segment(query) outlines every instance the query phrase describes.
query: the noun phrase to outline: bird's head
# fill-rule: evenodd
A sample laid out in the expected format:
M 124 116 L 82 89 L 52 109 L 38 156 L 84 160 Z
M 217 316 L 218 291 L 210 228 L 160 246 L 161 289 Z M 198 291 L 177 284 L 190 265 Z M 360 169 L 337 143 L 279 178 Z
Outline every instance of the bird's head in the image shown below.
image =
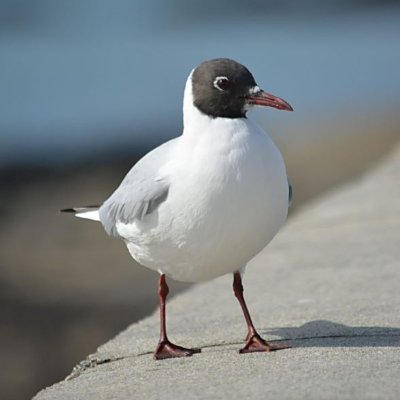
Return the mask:
M 284 100 L 260 89 L 250 71 L 244 66 L 234 60 L 221 58 L 203 62 L 193 72 L 191 76 L 193 101 L 194 106 L 203 113 L 214 118 L 218 117 L 231 118 L 242 118 L 246 116 L 246 113 L 251 106 L 267 106 L 276 108 L 282 110 L 293 111 L 292 107 Z

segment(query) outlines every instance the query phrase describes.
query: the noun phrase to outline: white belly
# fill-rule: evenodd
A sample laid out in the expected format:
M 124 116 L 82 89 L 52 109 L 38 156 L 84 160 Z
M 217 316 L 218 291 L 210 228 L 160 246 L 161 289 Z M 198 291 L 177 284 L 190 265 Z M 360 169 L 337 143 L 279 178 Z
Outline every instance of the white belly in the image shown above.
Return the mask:
M 161 271 L 176 280 L 194 282 L 211 279 L 227 273 L 239 270 L 268 244 L 279 230 L 286 218 L 288 205 L 288 187 L 285 166 L 279 151 L 268 136 L 248 121 L 244 121 L 246 129 L 234 129 L 223 138 L 219 137 L 217 143 L 207 143 L 213 141 L 208 137 L 200 138 L 194 146 L 190 142 L 190 149 L 183 139 L 179 154 L 183 155 L 175 160 L 171 168 L 171 184 L 167 200 L 154 212 L 140 221 L 125 225 L 120 223 L 117 226 L 119 234 L 126 239 L 127 246 L 132 256 L 141 264 L 151 269 Z

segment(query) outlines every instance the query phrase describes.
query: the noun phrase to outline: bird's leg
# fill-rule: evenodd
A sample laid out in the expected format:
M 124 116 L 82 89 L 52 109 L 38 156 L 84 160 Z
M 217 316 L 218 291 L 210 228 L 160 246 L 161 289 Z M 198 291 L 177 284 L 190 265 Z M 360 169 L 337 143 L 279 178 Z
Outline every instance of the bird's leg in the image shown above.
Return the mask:
M 201 352 L 201 349 L 188 349 L 174 344 L 170 342 L 167 336 L 166 327 L 166 300 L 169 290 L 166 280 L 165 275 L 163 274 L 159 277 L 158 291 L 160 303 L 160 337 L 159 342 L 154 354 L 154 358 L 158 360 L 163 359 L 177 357 L 191 356 L 192 354 Z
M 240 304 L 247 324 L 248 332 L 245 341 L 245 346 L 239 351 L 240 353 L 259 352 L 266 352 L 289 348 L 290 346 L 286 344 L 273 344 L 266 341 L 259 335 L 255 328 L 253 323 L 245 301 L 243 295 L 243 288 L 241 276 L 240 272 L 235 272 L 233 282 L 233 289 L 234 293 Z

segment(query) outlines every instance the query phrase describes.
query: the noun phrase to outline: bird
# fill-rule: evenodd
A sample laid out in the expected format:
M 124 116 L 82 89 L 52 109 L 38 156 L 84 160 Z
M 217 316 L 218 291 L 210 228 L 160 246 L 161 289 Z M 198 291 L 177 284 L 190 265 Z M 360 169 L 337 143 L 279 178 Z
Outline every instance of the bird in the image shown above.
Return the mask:
M 155 148 L 138 161 L 126 175 L 117 189 L 99 206 L 71 208 L 62 210 L 75 213 L 76 217 L 99 221 L 110 236 L 124 241 L 130 254 L 139 264 L 159 273 L 158 292 L 160 307 L 160 336 L 154 355 L 155 360 L 188 356 L 201 352 L 200 348 L 185 348 L 169 341 L 166 325 L 166 301 L 169 291 L 166 277 L 185 282 L 202 282 L 227 274 L 233 274 L 233 291 L 240 304 L 247 326 L 247 335 L 240 353 L 267 352 L 291 347 L 287 345 L 268 342 L 257 332 L 244 299 L 242 279 L 246 265 L 272 240 L 286 220 L 292 191 L 287 175 L 285 163 L 279 150 L 267 133 L 246 115 L 253 106 L 272 107 L 279 110 L 294 111 L 288 102 L 261 89 L 248 69 L 238 62 L 227 58 L 218 58 L 202 62 L 190 72 L 185 85 L 183 100 L 183 131 L 181 135 Z

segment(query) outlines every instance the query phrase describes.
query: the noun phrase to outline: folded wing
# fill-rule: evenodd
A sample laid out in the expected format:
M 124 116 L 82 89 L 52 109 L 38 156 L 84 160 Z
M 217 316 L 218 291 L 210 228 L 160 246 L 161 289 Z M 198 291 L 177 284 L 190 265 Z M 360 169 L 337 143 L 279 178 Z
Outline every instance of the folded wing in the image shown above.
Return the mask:
M 120 237 L 116 227 L 118 221 L 127 224 L 144 218 L 155 211 L 168 197 L 169 185 L 168 177 L 163 174 L 162 168 L 169 159 L 169 155 L 175 144 L 176 138 L 166 143 L 150 152 L 133 167 L 116 190 L 104 203 L 99 210 L 100 220 L 108 234 L 115 237 Z

